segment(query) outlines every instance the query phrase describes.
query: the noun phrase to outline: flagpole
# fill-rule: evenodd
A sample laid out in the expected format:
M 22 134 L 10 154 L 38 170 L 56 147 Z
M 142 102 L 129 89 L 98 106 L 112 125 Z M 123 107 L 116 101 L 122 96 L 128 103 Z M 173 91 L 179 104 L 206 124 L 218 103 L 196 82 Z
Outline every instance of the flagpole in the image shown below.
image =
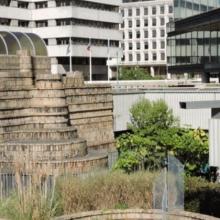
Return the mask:
M 72 73 L 72 43 L 71 38 L 70 36 L 69 41 L 70 53 L 69 60 L 69 64 L 70 68 L 69 69 L 70 73 Z
M 89 39 L 90 43 L 89 41 L 89 48 L 90 46 L 89 51 L 89 67 L 90 79 L 90 83 L 92 80 L 92 57 L 91 44 L 91 38 Z
M 107 53 L 108 59 L 107 57 L 108 69 L 108 82 L 110 79 L 110 67 L 109 63 L 110 55 L 110 40 L 108 37 L 108 49 Z

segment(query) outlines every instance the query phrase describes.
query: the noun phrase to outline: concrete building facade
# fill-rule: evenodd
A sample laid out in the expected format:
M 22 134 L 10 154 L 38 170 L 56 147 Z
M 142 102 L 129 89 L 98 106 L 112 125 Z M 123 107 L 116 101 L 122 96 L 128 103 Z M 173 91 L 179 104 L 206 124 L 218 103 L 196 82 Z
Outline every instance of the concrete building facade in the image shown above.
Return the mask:
M 123 18 L 123 22 L 120 26 L 120 28 L 123 32 L 123 41 L 122 46 L 124 53 L 124 58 L 121 65 L 130 67 L 137 66 L 145 68 L 152 76 L 160 74 L 166 75 L 166 66 L 167 62 L 166 55 L 166 36 L 167 38 L 166 24 L 172 20 L 173 20 L 173 0 L 147 0 L 143 1 L 139 0 L 123 0 L 120 10 Z
M 88 79 L 89 65 L 89 60 L 90 52 L 87 50 L 90 43 L 90 47 L 92 55 L 93 71 L 93 79 L 107 79 L 107 70 L 106 61 L 109 56 L 116 57 L 116 55 L 119 51 L 119 42 L 122 38 L 122 34 L 119 30 L 119 25 L 122 21 L 119 11 L 120 0 L 49 0 L 45 1 L 39 0 L 24 0 L 20 1 L 16 0 L 2 0 L 0 3 L 0 31 L 23 32 L 27 33 L 31 32 L 36 34 L 43 38 L 48 50 L 48 54 L 52 59 L 52 73 L 63 73 L 69 71 L 70 52 L 72 55 L 72 64 L 73 70 L 79 70 L 86 73 L 85 78 Z M 70 45 L 70 38 L 71 40 L 71 48 Z

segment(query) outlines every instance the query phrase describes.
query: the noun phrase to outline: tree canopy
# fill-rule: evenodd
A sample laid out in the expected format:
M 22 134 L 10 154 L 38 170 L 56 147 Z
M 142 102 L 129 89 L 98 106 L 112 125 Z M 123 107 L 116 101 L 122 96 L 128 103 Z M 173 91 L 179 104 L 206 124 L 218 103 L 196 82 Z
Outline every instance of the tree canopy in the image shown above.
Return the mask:
M 131 115 L 131 122 L 129 126 L 130 131 L 119 136 L 117 140 L 117 147 L 120 155 L 115 167 L 117 169 L 122 169 L 127 172 L 131 172 L 140 169 L 146 169 L 153 170 L 161 168 L 165 159 L 166 151 L 175 156 L 185 165 L 186 174 L 197 175 L 200 171 L 208 162 L 208 136 L 203 130 L 199 129 L 194 130 L 181 128 L 179 127 L 177 118 L 175 118 L 172 111 L 163 100 L 154 101 L 152 102 L 146 99 L 142 99 L 131 107 L 130 111 Z

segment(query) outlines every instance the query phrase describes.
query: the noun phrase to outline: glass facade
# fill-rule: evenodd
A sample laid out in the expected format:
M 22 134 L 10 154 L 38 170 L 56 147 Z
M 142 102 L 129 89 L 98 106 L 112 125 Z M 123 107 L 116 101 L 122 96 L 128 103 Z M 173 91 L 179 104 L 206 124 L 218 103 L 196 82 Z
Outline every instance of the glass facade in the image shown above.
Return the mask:
M 220 1 L 218 0 L 174 0 L 174 15 L 175 19 L 181 19 L 195 15 L 209 11 L 217 8 L 220 7 Z
M 168 69 L 170 70 L 172 66 L 178 67 L 187 65 L 187 66 L 196 64 L 201 66 L 202 69 L 205 64 L 215 63 L 214 64 L 220 63 L 220 32 L 206 29 L 201 32 L 202 28 L 195 28 L 196 31 L 187 31 L 187 22 L 184 31 L 180 34 L 173 32 L 172 36 L 168 37 L 167 44 Z M 220 1 L 218 0 L 181 0 L 174 0 L 174 16 L 176 21 L 199 14 L 207 12 L 215 9 L 220 8 Z M 175 30 L 175 22 L 169 24 L 170 31 L 175 31 L 179 28 L 177 26 Z M 190 68 L 186 69 L 190 72 Z M 181 69 L 175 68 L 179 70 Z
M 12 32 L 0 31 L 0 55 L 16 55 L 17 51 L 17 50 L 21 50 L 21 49 L 30 51 L 32 55 L 39 56 L 47 56 L 47 49 L 45 44 L 43 40 L 38 36 L 32 33 L 26 33 Z

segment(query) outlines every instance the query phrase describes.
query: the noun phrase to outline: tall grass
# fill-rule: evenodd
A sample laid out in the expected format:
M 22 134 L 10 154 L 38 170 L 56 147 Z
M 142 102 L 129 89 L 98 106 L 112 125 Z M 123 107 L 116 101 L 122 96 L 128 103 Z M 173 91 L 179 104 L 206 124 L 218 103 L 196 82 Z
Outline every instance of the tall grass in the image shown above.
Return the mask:
M 73 213 L 83 211 L 98 210 L 132 208 L 140 208 L 147 209 L 152 208 L 152 190 L 155 174 L 146 172 L 140 172 L 128 175 L 119 171 L 115 172 L 101 172 L 82 177 L 65 176 L 61 177 L 56 180 L 56 186 L 53 192 L 44 194 L 46 193 L 42 191 L 41 184 L 42 178 L 46 177 L 36 172 L 36 176 L 31 184 L 31 188 L 23 189 L 18 174 L 17 177 L 17 188 L 16 193 L 4 201 L 0 202 L 0 217 L 6 217 L 7 219 L 20 220 L 48 220 L 53 216 Z
M 59 214 L 67 214 L 75 212 L 94 210 L 98 210 L 120 208 L 143 208 L 145 209 L 152 208 L 152 192 L 153 182 L 155 175 L 151 173 L 145 172 L 140 172 L 128 175 L 121 172 L 113 172 L 109 173 L 104 173 L 92 175 L 85 178 L 81 178 L 71 177 L 60 179 L 57 185 L 57 199 L 59 200 L 62 213 Z

